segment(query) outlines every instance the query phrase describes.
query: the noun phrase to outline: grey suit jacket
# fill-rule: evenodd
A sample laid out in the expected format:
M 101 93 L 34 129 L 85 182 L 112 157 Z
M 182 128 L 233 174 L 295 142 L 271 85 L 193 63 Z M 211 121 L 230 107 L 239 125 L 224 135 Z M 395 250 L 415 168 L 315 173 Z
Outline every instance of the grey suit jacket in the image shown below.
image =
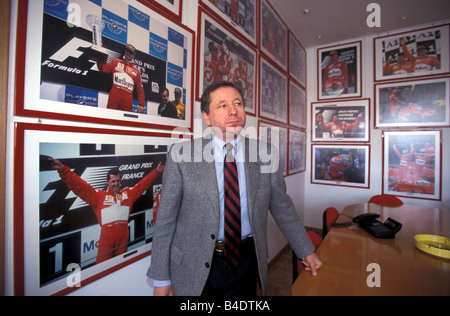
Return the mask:
M 149 278 L 156 280 L 171 280 L 174 296 L 197 296 L 201 294 L 209 274 L 217 236 L 219 229 L 219 197 L 215 166 L 211 156 L 212 144 L 211 138 L 204 138 L 173 146 L 169 153 L 163 176 L 163 188 L 154 231 L 151 264 L 147 274 Z M 245 138 L 244 147 L 246 160 L 245 164 L 249 215 L 254 238 L 262 290 L 262 294 L 266 294 L 268 257 L 267 240 L 267 218 L 269 210 L 283 234 L 300 258 L 308 256 L 314 252 L 314 248 L 296 212 L 292 201 L 286 192 L 286 187 L 282 171 L 266 172 L 271 162 L 278 161 L 278 152 L 262 146 L 258 141 Z M 264 155 L 259 154 L 260 148 Z

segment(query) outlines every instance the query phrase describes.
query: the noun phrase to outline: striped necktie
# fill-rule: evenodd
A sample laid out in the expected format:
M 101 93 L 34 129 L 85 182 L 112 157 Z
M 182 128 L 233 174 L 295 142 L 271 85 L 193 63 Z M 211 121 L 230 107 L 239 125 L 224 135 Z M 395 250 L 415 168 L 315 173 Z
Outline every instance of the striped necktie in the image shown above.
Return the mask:
M 227 150 L 224 163 L 224 194 L 225 206 L 224 204 L 225 222 L 224 228 L 225 234 L 225 250 L 226 264 L 229 269 L 234 270 L 236 269 L 239 263 L 241 238 L 241 215 L 239 183 L 236 163 L 232 153 L 233 145 L 229 143 L 225 145 Z

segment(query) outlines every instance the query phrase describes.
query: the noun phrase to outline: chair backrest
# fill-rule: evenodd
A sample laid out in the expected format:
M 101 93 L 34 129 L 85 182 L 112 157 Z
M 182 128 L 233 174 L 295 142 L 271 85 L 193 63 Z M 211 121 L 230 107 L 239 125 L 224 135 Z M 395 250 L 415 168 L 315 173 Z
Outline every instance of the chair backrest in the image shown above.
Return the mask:
M 340 215 L 338 211 L 335 207 L 329 207 L 324 211 L 323 216 L 323 223 L 322 240 L 326 236 L 331 228 L 331 226 L 336 220 L 339 216 Z
M 318 234 L 312 231 L 308 231 L 307 233 L 312 242 L 316 250 L 316 252 L 322 241 Z
M 403 202 L 398 198 L 392 195 L 376 195 L 372 197 L 371 197 L 369 201 L 369 203 L 373 203 L 387 205 L 399 206 L 403 205 Z
M 301 273 L 302 273 L 305 268 L 303 264 L 301 259 L 297 258 L 296 254 L 293 251 L 293 282 L 296 282 L 295 281 L 300 274 Z M 316 252 L 322 241 L 318 234 L 314 232 L 310 231 L 307 232 L 307 233 L 312 242 L 316 250 Z

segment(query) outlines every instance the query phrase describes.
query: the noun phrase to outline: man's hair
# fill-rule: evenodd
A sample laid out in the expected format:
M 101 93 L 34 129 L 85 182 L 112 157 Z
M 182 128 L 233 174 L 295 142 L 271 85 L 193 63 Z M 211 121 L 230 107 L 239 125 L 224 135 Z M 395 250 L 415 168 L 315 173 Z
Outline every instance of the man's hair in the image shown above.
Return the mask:
M 233 88 L 238 91 L 243 101 L 244 101 L 243 93 L 241 89 L 236 85 L 231 82 L 225 81 L 219 81 L 221 82 L 217 82 L 210 85 L 205 89 L 203 94 L 201 98 L 201 111 L 204 112 L 209 115 L 211 99 L 209 95 L 218 89 L 224 87 L 229 87 Z
M 109 172 L 108 170 L 107 177 L 107 181 L 109 181 L 111 176 L 111 175 L 120 176 L 121 176 L 121 173 L 119 169 L 115 168 L 113 170 L 112 168 Z

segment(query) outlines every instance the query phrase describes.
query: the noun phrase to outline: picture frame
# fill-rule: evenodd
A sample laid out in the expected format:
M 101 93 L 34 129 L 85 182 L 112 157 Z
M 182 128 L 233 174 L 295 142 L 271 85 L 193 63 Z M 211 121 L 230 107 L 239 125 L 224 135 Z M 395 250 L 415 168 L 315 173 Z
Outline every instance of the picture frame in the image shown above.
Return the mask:
M 159 8 L 162 11 L 175 18 L 176 20 L 181 22 L 183 6 L 183 0 L 138 0 L 138 1 L 143 3 L 147 2 L 152 4 Z
M 288 158 L 289 156 L 288 174 L 291 175 L 298 173 L 304 172 L 306 169 L 306 133 L 305 131 L 292 128 L 289 128 L 289 153 Z
M 333 185 L 346 187 L 361 188 L 366 189 L 370 188 L 370 145 L 352 145 L 312 144 L 311 179 L 311 184 Z
M 290 80 L 289 93 L 289 125 L 303 129 L 306 129 L 306 114 L 307 116 L 306 99 L 307 93 L 305 89 L 300 86 L 294 81 Z
M 288 154 L 289 156 L 288 146 L 289 136 L 287 127 L 279 124 L 275 124 L 267 121 L 262 120 L 258 120 L 258 126 L 259 140 L 260 140 L 278 148 L 279 158 L 279 167 L 282 171 L 284 176 L 288 176 Z
M 311 136 L 313 142 L 369 142 L 370 138 L 370 99 L 361 99 L 359 100 L 333 101 L 325 102 L 312 102 L 312 114 L 313 130 Z
M 197 79 L 197 93 L 196 97 L 199 102 L 205 88 L 215 82 L 224 80 L 233 82 L 241 88 L 244 97 L 246 113 L 256 116 L 257 100 L 257 78 L 258 62 L 256 50 L 241 39 L 225 26 L 222 22 L 215 18 L 200 6 L 199 11 L 198 33 L 200 36 L 198 43 L 198 63 L 199 67 Z
M 70 11 L 67 2 L 49 2 L 45 0 L 30 1 L 19 0 L 19 19 L 17 35 L 16 74 L 16 90 L 15 115 L 106 124 L 122 125 L 138 127 L 168 129 L 179 127 L 192 130 L 194 96 L 193 92 L 195 37 L 195 32 L 181 24 L 163 16 L 142 3 L 134 0 L 123 0 L 111 2 L 103 2 L 103 7 L 91 1 L 82 1 L 76 4 L 70 4 Z M 159 113 L 161 100 L 160 91 L 165 87 L 169 88 L 169 101 L 175 99 L 175 88 L 181 92 L 181 104 L 174 115 L 175 110 L 171 112 L 171 118 Z M 128 44 L 132 44 L 135 53 L 133 67 L 122 60 Z M 131 90 L 138 95 L 131 96 Z M 143 89 L 138 89 L 141 81 Z
M 397 82 L 381 83 L 374 84 L 375 108 L 375 128 L 409 128 L 432 127 L 450 127 L 450 98 L 449 94 L 450 88 L 450 79 L 447 77 L 437 78 L 421 79 Z
M 423 130 L 417 131 L 405 130 L 403 131 L 383 131 L 383 194 L 393 195 L 401 197 L 414 198 L 430 200 L 441 200 L 441 158 L 442 160 L 441 150 L 442 142 L 441 138 L 442 130 Z
M 289 30 L 289 71 L 290 77 L 298 82 L 302 87 L 306 88 L 306 80 L 307 62 L 306 51 L 299 41 L 298 41 L 293 33 Z
M 216 1 L 210 0 L 200 0 L 201 5 L 208 9 L 223 20 L 226 24 L 232 28 L 253 45 L 256 46 L 258 30 L 258 13 L 257 0 L 242 0 L 238 2 L 231 2 L 223 0 Z
M 261 0 L 260 5 L 260 51 L 280 67 L 284 71 L 288 71 L 288 28 L 267 0 Z
M 288 81 L 287 76 L 274 65 L 262 56 L 260 56 L 260 65 L 259 74 L 260 78 L 259 83 L 259 115 L 264 118 L 286 124 L 288 123 Z
M 362 41 L 357 41 L 338 45 L 325 47 L 317 49 L 318 70 L 318 100 L 334 99 L 339 98 L 358 98 L 362 96 L 362 73 L 361 69 L 362 57 Z
M 178 135 L 159 133 L 140 132 L 26 123 L 15 123 L 16 144 L 14 172 L 16 176 L 14 186 L 14 291 L 17 296 L 65 295 L 145 257 L 150 255 L 154 220 L 153 204 L 162 186 L 162 174 L 157 172 L 151 174 L 160 163 L 165 163 L 169 146 L 180 140 Z M 116 203 L 113 196 L 107 194 L 114 188 L 109 182 L 107 172 L 116 169 L 121 190 Z M 56 159 L 66 166 L 61 175 L 53 166 L 59 166 L 49 158 Z M 110 247 L 105 240 L 124 239 L 119 247 Z
M 374 38 L 374 81 L 380 81 L 415 78 L 419 77 L 442 75 L 450 73 L 450 42 L 449 38 L 450 28 L 450 24 L 444 24 L 426 28 L 418 29 L 406 32 L 388 35 Z

